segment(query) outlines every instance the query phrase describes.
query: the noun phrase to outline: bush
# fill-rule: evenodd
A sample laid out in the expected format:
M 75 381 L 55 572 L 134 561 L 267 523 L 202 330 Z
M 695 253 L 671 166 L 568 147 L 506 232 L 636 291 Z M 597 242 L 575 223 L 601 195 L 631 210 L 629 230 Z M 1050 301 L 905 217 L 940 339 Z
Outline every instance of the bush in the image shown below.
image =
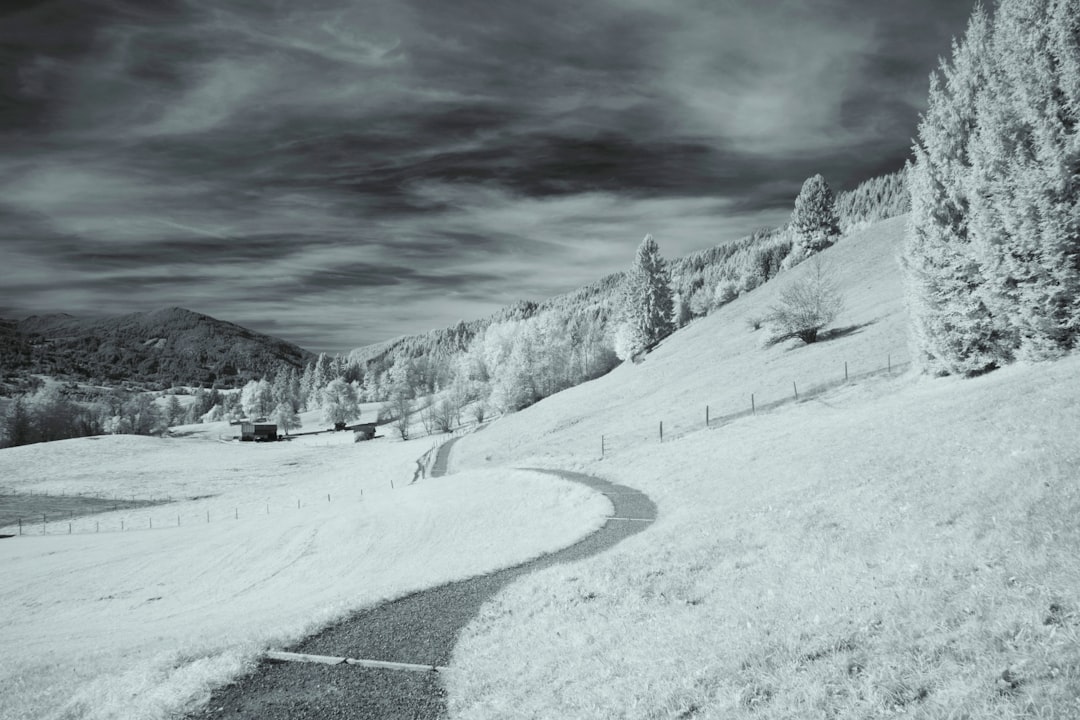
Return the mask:
M 821 329 L 833 321 L 844 308 L 843 298 L 827 267 L 815 257 L 811 262 L 806 275 L 790 285 L 780 293 L 779 303 L 771 307 L 767 321 L 775 328 L 770 342 L 779 342 L 787 338 L 797 337 L 807 344 L 815 342 Z

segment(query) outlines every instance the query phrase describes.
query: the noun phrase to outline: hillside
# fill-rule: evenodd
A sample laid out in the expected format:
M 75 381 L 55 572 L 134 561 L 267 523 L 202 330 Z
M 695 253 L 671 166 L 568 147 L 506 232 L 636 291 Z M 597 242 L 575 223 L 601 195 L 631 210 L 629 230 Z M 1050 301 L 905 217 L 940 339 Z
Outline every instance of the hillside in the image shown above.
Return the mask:
M 30 317 L 20 321 L 0 320 L 0 331 L 4 340 L 0 365 L 8 382 L 32 373 L 46 374 L 62 378 L 113 384 L 122 381 L 165 387 L 176 384 L 234 387 L 284 366 L 302 369 L 303 365 L 315 359 L 313 354 L 291 343 L 189 310 L 176 307 L 104 318 L 79 318 L 64 314 Z
M 570 334 L 587 334 L 591 340 L 610 349 L 615 325 L 619 317 L 624 271 L 605 276 L 584 286 L 538 302 L 521 301 L 505 307 L 488 317 L 355 349 L 347 355 L 350 362 L 366 365 L 366 371 L 376 376 L 397 363 L 417 360 L 425 367 L 448 366 L 451 357 L 462 353 L 480 336 L 494 326 L 550 314 L 556 318 L 555 325 L 575 325 Z M 705 314 L 741 294 L 745 294 L 783 272 L 783 262 L 792 249 L 792 235 L 784 228 L 760 228 L 741 238 L 731 239 L 681 257 L 667 259 L 667 267 L 676 301 L 677 323 Z M 870 224 L 905 214 L 910 205 L 902 171 L 870 179 L 837 196 L 836 209 L 841 228 L 848 235 Z M 597 366 L 604 366 L 591 376 L 604 373 L 610 366 L 606 359 L 598 359 Z M 580 377 L 575 382 L 582 382 L 590 377 Z
M 781 289 L 808 268 L 771 282 L 671 336 L 639 364 L 626 363 L 601 379 L 563 391 L 458 442 L 452 458 L 452 470 L 498 466 L 571 468 L 639 488 L 657 501 L 659 519 L 650 528 L 597 558 L 535 574 L 510 587 L 466 629 L 451 664 L 447 698 L 452 718 L 698 718 L 883 717 L 1076 718 L 1080 710 L 1080 496 L 1075 479 L 1080 466 L 1078 356 L 1039 365 L 1018 365 L 970 380 L 920 377 L 896 367 L 907 349 L 907 322 L 896 254 L 906 220 L 898 218 L 859 231 L 824 253 L 845 293 L 848 306 L 830 339 L 808 347 L 795 340 L 766 348 L 746 319 L 764 314 Z M 761 404 L 793 397 L 796 381 L 802 399 L 761 412 Z M 807 398 L 809 386 L 827 381 L 838 386 Z M 891 359 L 895 372 L 856 378 L 856 373 L 885 368 Z M 717 423 L 716 416 L 746 410 L 744 416 Z M 704 429 L 706 403 L 715 423 Z M 846 361 L 853 381 L 842 384 Z M 760 412 L 749 414 L 752 392 Z

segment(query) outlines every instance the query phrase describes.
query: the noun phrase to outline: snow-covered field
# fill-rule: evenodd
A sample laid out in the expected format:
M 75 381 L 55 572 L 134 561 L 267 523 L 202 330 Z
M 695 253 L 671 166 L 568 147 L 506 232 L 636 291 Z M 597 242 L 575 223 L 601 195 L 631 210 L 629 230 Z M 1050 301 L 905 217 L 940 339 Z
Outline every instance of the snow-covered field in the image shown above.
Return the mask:
M 490 571 L 569 544 L 597 528 L 611 508 L 607 500 L 576 485 L 510 469 L 473 472 L 411 484 L 416 458 L 431 447 L 431 440 L 352 442 L 352 433 L 318 435 L 275 444 L 218 443 L 216 428 L 200 427 L 201 436 L 165 439 L 123 436 L 80 439 L 0 450 L 0 480 L 6 492 L 95 493 L 111 497 L 173 497 L 174 503 L 75 519 L 72 534 L 29 534 L 0 542 L 4 582 L 0 589 L 0 718 L 162 718 L 204 699 L 211 687 L 246 669 L 262 650 L 290 642 L 353 609 L 451 580 Z

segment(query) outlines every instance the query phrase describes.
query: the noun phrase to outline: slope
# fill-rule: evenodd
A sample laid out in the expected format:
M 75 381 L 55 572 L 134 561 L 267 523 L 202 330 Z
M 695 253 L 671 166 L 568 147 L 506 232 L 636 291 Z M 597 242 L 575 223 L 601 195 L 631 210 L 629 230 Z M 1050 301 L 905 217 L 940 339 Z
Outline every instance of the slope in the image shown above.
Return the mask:
M 762 317 L 786 286 L 798 280 L 809 268 L 800 266 L 673 334 L 639 364 L 624 364 L 604 377 L 543 400 L 541 409 L 506 416 L 492 430 L 463 442 L 459 456 L 464 465 L 489 456 L 492 463 L 529 457 L 563 457 L 568 451 L 575 460 L 600 454 L 602 434 L 606 450 L 617 450 L 658 438 L 658 424 L 663 420 L 667 437 L 704 425 L 706 404 L 714 417 L 751 409 L 751 393 L 757 405 L 794 396 L 793 387 L 807 389 L 815 384 L 843 379 L 846 361 L 849 375 L 900 365 L 909 356 L 901 281 L 895 258 L 906 224 L 906 216 L 892 219 L 851 235 L 821 255 L 845 293 L 846 309 L 823 341 L 807 347 L 796 341 L 763 348 L 764 330 L 753 331 L 750 320 Z
M 454 717 L 671 718 L 909 717 L 1070 718 L 1080 715 L 1080 495 L 1075 479 L 1080 465 L 1080 389 L 1075 382 L 1080 356 L 1036 366 L 1015 366 L 972 380 L 921 378 L 907 373 L 857 379 L 810 398 L 704 430 L 703 405 L 740 410 L 752 392 L 765 399 L 789 394 L 792 380 L 808 383 L 842 377 L 845 359 L 853 371 L 882 366 L 907 348 L 906 323 L 895 253 L 905 222 L 901 218 L 869 227 L 826 252 L 846 293 L 849 309 L 836 325 L 850 329 L 817 346 L 782 345 L 764 348 L 745 320 L 765 311 L 791 273 L 677 333 L 638 365 L 626 364 L 602 379 L 565 391 L 457 443 L 452 468 L 508 464 L 573 468 L 639 488 L 657 500 L 658 519 L 653 527 L 602 556 L 532 576 L 506 589 L 464 633 L 451 663 L 448 704 Z M 694 417 L 678 438 L 659 442 L 655 422 L 663 417 Z M 600 459 L 600 432 L 617 439 Z

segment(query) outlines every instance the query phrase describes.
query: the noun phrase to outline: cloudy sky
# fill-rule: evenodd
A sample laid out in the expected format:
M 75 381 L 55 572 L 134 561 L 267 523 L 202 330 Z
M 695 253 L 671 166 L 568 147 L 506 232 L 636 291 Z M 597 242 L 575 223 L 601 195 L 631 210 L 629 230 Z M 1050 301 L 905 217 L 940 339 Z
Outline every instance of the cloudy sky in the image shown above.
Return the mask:
M 313 350 L 335 352 L 484 315 L 516 299 L 542 299 L 627 267 L 642 236 L 652 232 L 669 258 L 785 221 L 803 179 L 820 171 L 837 191 L 902 165 L 926 98 L 928 75 L 963 29 L 974 0 L 245 0 L 5 0 L 0 18 L 0 317 L 19 318 L 35 313 L 114 314 L 179 305 L 282 337 Z

